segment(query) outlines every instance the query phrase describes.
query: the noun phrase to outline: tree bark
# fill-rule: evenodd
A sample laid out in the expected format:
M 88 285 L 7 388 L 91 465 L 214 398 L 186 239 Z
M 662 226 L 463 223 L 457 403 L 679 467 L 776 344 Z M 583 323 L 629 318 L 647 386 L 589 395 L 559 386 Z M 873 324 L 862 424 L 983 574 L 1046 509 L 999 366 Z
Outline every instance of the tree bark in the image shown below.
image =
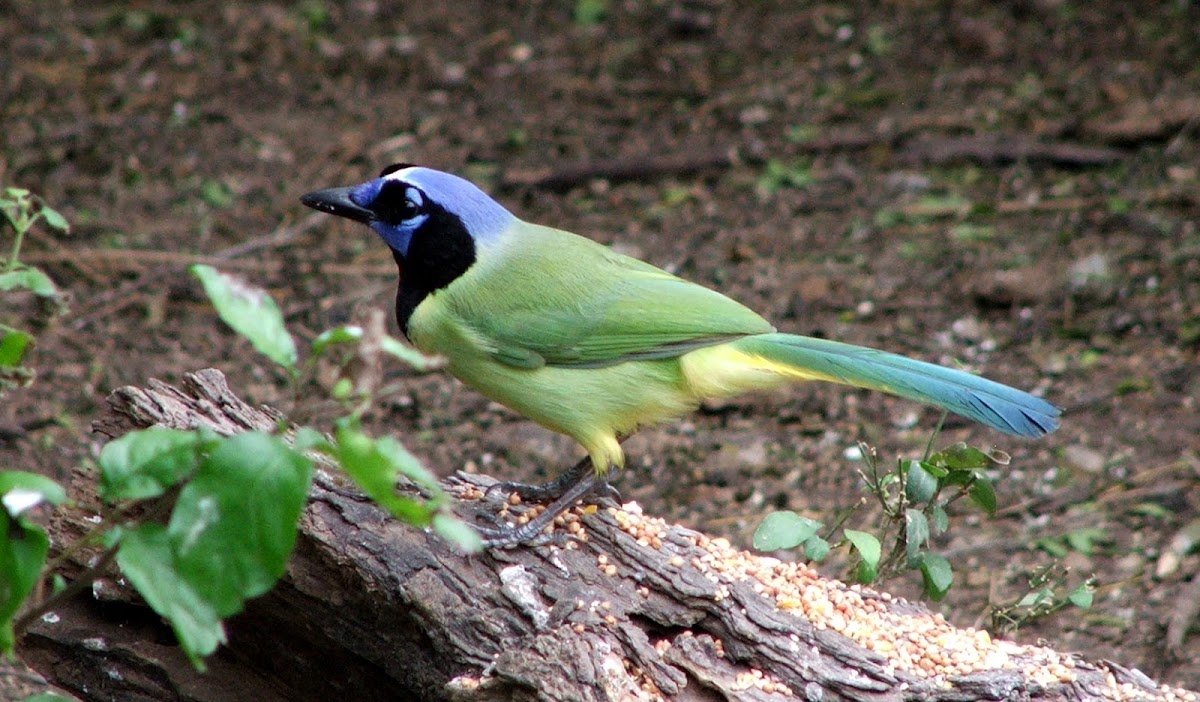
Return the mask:
M 208 672 L 196 673 L 176 646 L 169 628 L 114 574 L 31 628 L 19 646 L 23 659 L 54 683 L 88 700 L 577 700 L 978 700 L 1187 699 L 1185 690 L 1165 690 L 1139 672 L 1108 662 L 1089 662 L 1047 649 L 991 640 L 984 632 L 955 629 L 919 605 L 824 578 L 804 567 L 735 551 L 721 540 L 643 516 L 635 508 L 579 510 L 568 546 L 550 545 L 463 556 L 435 536 L 392 520 L 333 469 L 318 469 L 296 549 L 282 582 L 229 622 L 229 644 L 208 660 Z M 108 437 L 153 424 L 186 429 L 204 425 L 224 434 L 277 427 L 281 415 L 267 407 L 249 407 L 230 391 L 219 371 L 207 370 L 186 376 L 180 389 L 152 380 L 147 388 L 120 388 L 109 397 L 110 412 L 93 426 Z M 98 510 L 92 475 L 79 474 L 73 483 L 75 506 L 59 511 L 51 530 L 58 550 L 90 529 Z M 479 494 L 492 480 L 463 474 L 447 482 L 454 494 Z M 80 553 L 61 572 L 70 580 L 88 564 Z

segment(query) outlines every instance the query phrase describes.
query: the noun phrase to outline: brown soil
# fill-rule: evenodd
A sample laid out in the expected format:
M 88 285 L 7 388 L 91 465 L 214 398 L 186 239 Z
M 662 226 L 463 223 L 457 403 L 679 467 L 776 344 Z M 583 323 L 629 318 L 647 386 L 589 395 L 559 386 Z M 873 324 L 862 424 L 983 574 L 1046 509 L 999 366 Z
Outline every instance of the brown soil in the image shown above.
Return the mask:
M 300 338 L 392 303 L 395 273 L 386 249 L 363 228 L 306 212 L 297 196 L 314 188 L 361 181 L 393 161 L 418 162 L 475 177 L 524 218 L 583 233 L 733 295 L 788 331 L 837 338 L 945 362 L 962 359 L 995 379 L 1038 391 L 1067 408 L 1062 430 L 1042 442 L 1017 441 L 951 418 L 940 441 L 1003 447 L 1014 459 L 997 483 L 1002 515 L 989 521 L 963 509 L 938 549 L 954 563 L 958 580 L 940 609 L 960 625 L 989 624 L 988 610 L 1026 594 L 1028 574 L 1056 562 L 1037 542 L 1094 527 L 1104 534 L 1091 552 L 1063 556 L 1067 588 L 1094 574 L 1101 583 L 1094 606 L 1027 622 L 1013 636 L 1132 665 L 1161 680 L 1200 689 L 1200 630 L 1167 654 L 1167 625 L 1200 570 L 1200 554 L 1184 555 L 1175 569 L 1156 573 L 1175 533 L 1200 518 L 1200 175 L 1200 8 L 1194 3 L 1045 0 L 815 4 L 697 0 L 610 3 L 595 22 L 572 12 L 594 3 L 323 3 L 68 3 L 51 0 L 0 5 L 0 185 L 32 188 L 74 223 L 69 237 L 37 232 L 22 258 L 45 269 L 71 297 L 69 312 L 55 318 L 21 294 L 2 297 L 0 322 L 36 331 L 35 383 L 0 400 L 0 466 L 60 475 L 95 451 L 86 429 L 113 388 L 210 366 L 221 368 L 241 393 L 314 422 L 332 410 L 309 384 L 295 398 L 281 374 L 220 324 L 185 267 L 209 261 L 272 290 Z M 632 464 L 617 486 L 648 511 L 746 544 L 764 514 L 784 506 L 829 520 L 858 499 L 860 478 L 844 452 L 862 438 L 888 461 L 921 453 L 937 414 L 878 395 L 813 384 L 709 407 L 682 423 L 644 431 L 627 443 Z M 442 475 L 466 466 L 516 479 L 544 480 L 575 459 L 578 449 L 438 374 L 422 376 L 394 367 L 394 390 L 370 418 L 376 431 L 394 433 Z M 614 159 L 644 173 L 632 179 L 593 177 L 560 189 L 524 185 L 531 173 Z M 917 597 L 920 578 L 911 575 L 884 586 Z M 677 168 L 679 158 L 726 163 L 694 171 Z

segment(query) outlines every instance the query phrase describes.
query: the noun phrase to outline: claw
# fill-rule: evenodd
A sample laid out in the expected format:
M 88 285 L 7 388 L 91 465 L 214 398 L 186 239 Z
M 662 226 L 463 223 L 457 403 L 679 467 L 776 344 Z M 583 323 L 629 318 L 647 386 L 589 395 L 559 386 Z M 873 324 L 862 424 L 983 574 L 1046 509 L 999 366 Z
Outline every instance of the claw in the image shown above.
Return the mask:
M 594 472 L 591 466 L 590 458 L 584 458 L 569 470 L 554 480 L 540 485 L 533 485 L 511 481 L 501 481 L 487 488 L 485 492 L 485 499 L 492 499 L 494 492 L 500 492 L 505 495 L 515 493 L 525 502 L 530 502 L 539 504 L 552 502 L 561 496 L 582 479 L 585 474 Z
M 508 548 L 520 545 L 540 546 L 552 542 L 565 543 L 568 537 L 564 534 L 548 534 L 544 531 L 560 515 L 575 505 L 579 500 L 598 494 L 601 499 L 609 499 L 617 492 L 592 470 L 579 470 L 590 467 L 590 461 L 585 460 L 551 485 L 562 488 L 545 510 L 524 524 L 514 526 L 476 527 L 482 537 L 485 548 Z M 494 522 L 500 522 L 498 517 L 490 515 Z

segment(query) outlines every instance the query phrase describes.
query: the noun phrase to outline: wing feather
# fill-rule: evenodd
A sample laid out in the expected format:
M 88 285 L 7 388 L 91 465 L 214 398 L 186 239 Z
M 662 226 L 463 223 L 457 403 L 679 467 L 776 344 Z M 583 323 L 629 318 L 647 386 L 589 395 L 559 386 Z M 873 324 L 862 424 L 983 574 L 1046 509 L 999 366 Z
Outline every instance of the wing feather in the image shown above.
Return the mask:
M 566 232 L 523 222 L 500 244 L 481 253 L 479 263 L 446 289 L 447 302 L 500 362 L 517 367 L 558 366 L 597 367 L 638 359 L 674 357 L 701 347 L 748 335 L 771 332 L 774 328 L 759 315 L 722 294 L 677 277 L 651 265 L 617 253 L 593 241 Z M 504 276 L 504 296 L 487 293 L 498 289 L 494 283 L 480 284 L 490 276 Z

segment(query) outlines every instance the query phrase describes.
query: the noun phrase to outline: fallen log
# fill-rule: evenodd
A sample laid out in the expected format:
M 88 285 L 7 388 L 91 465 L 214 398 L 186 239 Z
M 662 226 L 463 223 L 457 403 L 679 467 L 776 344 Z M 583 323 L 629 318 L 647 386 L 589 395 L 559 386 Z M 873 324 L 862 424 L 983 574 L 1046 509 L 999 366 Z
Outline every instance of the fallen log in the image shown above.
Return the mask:
M 20 656 L 42 675 L 86 700 L 537 700 L 1069 700 L 1096 699 L 1198 700 L 1196 693 L 1162 687 L 1139 672 L 1107 661 L 1091 662 L 1046 648 L 990 639 L 986 632 L 955 628 L 919 604 L 822 577 L 806 566 L 737 551 L 724 541 L 642 515 L 636 506 L 576 509 L 557 526 L 572 536 L 562 544 L 462 556 L 432 534 L 395 522 L 334 469 L 318 470 L 295 551 L 283 581 L 229 622 L 229 644 L 208 660 L 208 672 L 198 674 L 175 644 L 170 630 L 115 574 L 37 623 L 20 643 Z M 109 397 L 110 412 L 93 426 L 108 438 L 151 425 L 189 429 L 203 424 L 222 434 L 277 427 L 281 416 L 270 408 L 248 406 L 231 391 L 217 370 L 186 375 L 179 389 L 154 380 L 146 388 L 122 387 Z M 90 476 L 80 473 L 72 483 L 76 504 L 59 512 L 50 530 L 59 550 L 90 528 L 98 509 Z M 447 482 L 467 512 L 492 479 L 462 474 Z M 68 580 L 87 567 L 88 554 L 77 554 L 61 573 Z

